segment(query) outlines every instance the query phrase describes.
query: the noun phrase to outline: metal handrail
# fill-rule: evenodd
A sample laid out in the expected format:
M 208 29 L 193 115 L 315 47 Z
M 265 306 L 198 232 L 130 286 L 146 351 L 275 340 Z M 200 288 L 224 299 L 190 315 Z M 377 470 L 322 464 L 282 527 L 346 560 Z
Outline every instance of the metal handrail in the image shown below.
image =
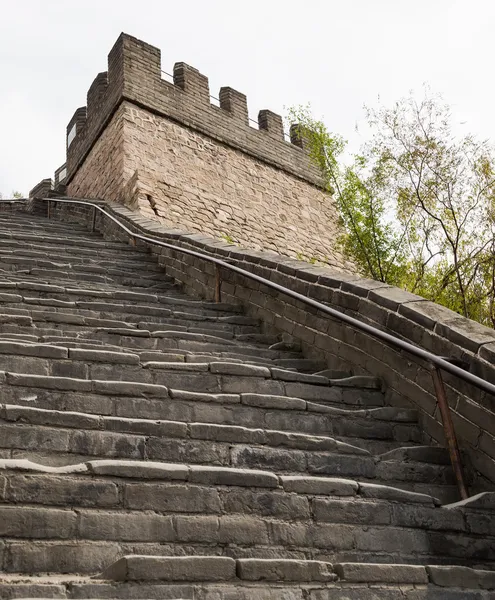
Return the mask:
M 495 395 L 495 385 L 473 374 L 454 364 L 447 359 L 436 355 L 388 333 L 362 322 L 357 319 L 283 286 L 222 260 L 209 255 L 155 239 L 132 231 L 116 218 L 99 205 L 86 200 L 77 200 L 65 198 L 48 198 L 48 217 L 51 217 L 51 203 L 79 204 L 93 208 L 92 223 L 92 230 L 95 231 L 96 215 L 98 211 L 120 227 L 125 232 L 129 235 L 133 244 L 138 240 L 177 251 L 196 257 L 214 264 L 216 268 L 215 300 L 220 302 L 221 286 L 220 268 L 224 268 L 268 287 L 318 310 L 388 344 L 405 351 L 429 363 L 431 368 L 433 382 L 443 423 L 444 431 L 452 465 L 461 498 L 466 499 L 468 495 L 462 471 L 462 463 L 450 410 L 441 373 L 442 370 L 458 377 L 462 380 L 473 385 L 486 392 Z

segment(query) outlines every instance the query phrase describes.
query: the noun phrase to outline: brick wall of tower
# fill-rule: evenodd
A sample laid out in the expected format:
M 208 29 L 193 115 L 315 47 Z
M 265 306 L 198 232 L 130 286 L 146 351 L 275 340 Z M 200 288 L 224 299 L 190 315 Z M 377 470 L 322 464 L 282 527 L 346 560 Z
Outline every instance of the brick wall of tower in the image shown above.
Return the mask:
M 323 258 L 338 268 L 351 269 L 336 247 L 339 227 L 335 205 L 331 197 L 323 191 L 321 177 L 297 139 L 292 143 L 284 139 L 281 117 L 267 110 L 259 111 L 259 130 L 249 125 L 246 96 L 228 87 L 220 88 L 220 107 L 211 104 L 208 79 L 195 69 L 183 63 L 174 65 L 174 84 L 161 79 L 160 50 L 122 33 L 109 55 L 108 72 L 99 74 L 88 91 L 87 106 L 78 109 L 68 125 L 67 172 L 67 194 L 78 197 L 111 199 L 132 206 L 169 227 L 231 239 L 256 249 L 272 250 L 285 255 Z

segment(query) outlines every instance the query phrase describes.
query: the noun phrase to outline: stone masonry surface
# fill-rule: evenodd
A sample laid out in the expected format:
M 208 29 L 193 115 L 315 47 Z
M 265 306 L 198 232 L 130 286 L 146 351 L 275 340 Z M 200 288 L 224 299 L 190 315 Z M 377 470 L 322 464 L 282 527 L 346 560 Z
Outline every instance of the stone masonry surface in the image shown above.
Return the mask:
M 420 407 L 395 401 L 395 394 L 384 393 L 384 382 L 371 374 L 355 375 L 359 368 L 330 368 L 323 348 L 306 357 L 300 350 L 308 336 L 283 334 L 270 314 L 277 314 L 276 296 L 265 293 L 265 313 L 250 317 L 241 302 L 245 281 L 222 278 L 222 302 L 210 302 L 214 286 L 207 263 L 184 261 L 180 250 L 157 253 L 141 241 L 132 246 L 115 223 L 83 205 L 54 202 L 5 203 L 0 222 L 0 599 L 176 600 L 491 600 L 495 591 L 495 494 L 486 489 L 460 503 L 445 449 L 422 435 Z M 184 244 L 199 244 L 239 260 L 239 249 L 196 236 L 180 236 L 117 204 L 106 208 L 132 228 Z M 294 267 L 291 276 L 311 278 L 315 272 Z M 486 483 L 473 471 L 468 482 L 472 487 Z M 399 298 L 387 288 L 387 311 Z M 316 332 L 314 318 L 306 313 L 306 330 Z M 184 293 L 202 283 L 202 296 Z M 331 341 L 337 356 L 340 341 Z
M 88 93 L 87 107 L 78 109 L 68 125 L 67 177 L 64 181 L 69 194 L 75 197 L 105 198 L 136 207 L 146 215 L 166 225 L 227 238 L 255 249 L 273 250 L 281 254 L 326 260 L 335 267 L 353 269 L 336 247 L 340 229 L 335 204 L 330 195 L 322 191 L 321 176 L 296 138 L 292 144 L 284 140 L 281 117 L 269 111 L 260 111 L 258 130 L 249 125 L 246 96 L 230 88 L 220 89 L 220 107 L 211 104 L 207 77 L 182 62 L 174 66 L 174 85 L 161 79 L 160 51 L 123 33 L 109 55 L 109 71 L 98 75 Z
M 117 204 L 107 205 L 107 209 L 124 220 L 131 229 L 186 248 L 199 250 L 227 260 L 251 272 L 328 304 L 332 307 L 414 343 L 440 356 L 449 356 L 465 360 L 470 371 L 490 381 L 495 382 L 494 356 L 495 332 L 419 297 L 384 284 L 265 252 L 254 252 L 198 234 L 182 234 L 175 230 L 168 230 L 135 212 Z M 417 408 L 422 428 L 428 440 L 444 445 L 443 431 L 428 366 L 381 343 L 340 324 L 297 302 L 267 289 L 262 285 L 221 269 L 222 298 L 242 305 L 249 315 L 263 320 L 267 332 L 271 328 L 297 339 L 308 357 L 323 358 L 333 369 L 380 376 L 387 386 L 386 394 L 389 404 Z M 472 492 L 494 487 L 495 479 L 495 424 L 493 416 L 495 405 L 491 396 L 463 383 L 457 378 L 445 375 L 456 430 L 462 448 L 478 476 Z M 212 299 L 215 293 L 215 270 L 211 264 L 175 251 L 164 249 L 158 251 L 160 263 L 191 293 Z M 92 213 L 83 207 L 57 207 L 64 219 L 78 219 L 87 223 Z M 116 227 L 103 222 L 99 226 L 108 235 L 121 237 Z
M 106 198 L 138 208 L 145 215 L 158 220 L 166 226 L 217 237 L 226 236 L 248 247 L 269 250 L 295 257 L 299 254 L 328 260 L 332 265 L 341 266 L 346 262 L 334 246 L 339 233 L 339 225 L 335 218 L 336 210 L 332 199 L 318 188 L 240 152 L 163 118 L 125 102 L 120 107 L 69 185 L 69 191 L 74 197 Z

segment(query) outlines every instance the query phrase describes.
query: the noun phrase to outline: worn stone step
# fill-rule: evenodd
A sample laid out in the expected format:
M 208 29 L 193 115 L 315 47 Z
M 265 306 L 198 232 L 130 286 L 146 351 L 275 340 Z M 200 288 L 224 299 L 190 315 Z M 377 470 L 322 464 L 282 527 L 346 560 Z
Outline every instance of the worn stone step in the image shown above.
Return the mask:
M 132 247 L 122 242 L 116 242 L 105 240 L 97 233 L 91 236 L 71 235 L 66 234 L 62 235 L 52 234 L 49 232 L 43 235 L 42 244 L 49 244 L 55 247 L 62 249 L 68 246 L 78 248 L 85 248 L 114 250 L 120 252 L 140 252 L 147 254 L 149 250 L 139 247 Z M 6 230 L 2 230 L 0 237 L 5 240 L 9 239 L 36 244 L 40 242 L 40 237 L 38 233 L 25 233 L 21 231 L 12 233 Z
M 78 258 L 102 259 L 119 261 L 124 257 L 125 261 L 135 262 L 152 263 L 156 264 L 156 259 L 144 251 L 137 251 L 125 244 L 118 248 L 106 248 L 103 244 L 87 247 L 79 247 L 67 244 L 64 248 L 64 256 L 68 256 Z M 46 256 L 60 257 L 60 244 L 52 244 L 43 240 L 37 239 L 37 241 L 27 242 L 26 240 L 6 239 L 0 238 L 0 251 L 9 251 L 11 250 L 21 252 L 26 251 L 33 252 L 37 252 Z
M 144 278 L 138 279 L 129 277 L 121 278 L 107 278 L 106 280 L 99 275 L 88 275 L 81 274 L 77 276 L 62 272 L 43 270 L 40 269 L 35 272 L 30 269 L 15 271 L 8 271 L 0 269 L 0 274 L 2 279 L 1 288 L 6 289 L 10 284 L 14 284 L 18 282 L 29 282 L 33 285 L 48 285 L 43 282 L 50 281 L 50 285 L 59 289 L 64 289 L 65 286 L 75 288 L 79 287 L 84 289 L 88 286 L 98 286 L 99 289 L 111 291 L 117 289 L 124 290 L 128 289 L 137 292 L 161 293 L 161 294 L 173 292 L 181 289 L 180 285 L 170 282 L 166 279 L 162 279 L 152 280 Z
M 246 393 L 211 394 L 172 389 L 162 385 L 114 381 L 75 379 L 61 377 L 15 374 L 8 373 L 1 386 L 4 402 L 23 405 L 27 402 L 40 408 L 135 418 L 160 419 L 188 422 L 200 422 L 273 429 L 313 435 L 328 435 L 340 437 L 385 440 L 394 440 L 402 445 L 420 440 L 414 411 L 387 407 L 374 409 L 350 410 L 335 409 L 296 397 Z
M 180 384 L 187 371 L 188 388 L 197 392 L 203 389 L 213 392 L 232 391 L 236 384 L 237 376 L 243 374 L 245 389 L 285 395 L 299 379 L 308 375 L 255 364 L 248 364 L 241 362 L 217 362 L 213 356 L 207 361 L 178 365 L 175 360 L 169 363 L 156 360 L 141 362 L 140 355 L 134 352 L 108 352 L 103 348 L 94 350 L 50 344 L 39 344 L 5 340 L 0 342 L 0 367 L 7 371 L 42 375 L 65 376 L 81 378 L 100 378 L 157 383 L 174 387 Z M 187 335 L 213 339 L 213 337 L 184 332 L 164 332 L 149 348 L 175 354 L 198 346 L 202 349 L 227 352 L 232 355 L 244 356 L 245 348 L 237 346 L 230 341 L 218 337 L 218 343 L 208 342 L 195 343 L 187 340 Z M 312 393 L 316 397 L 329 398 L 336 395 L 329 392 L 329 383 L 324 381 L 312 383 L 304 381 L 299 385 L 311 395 L 310 387 L 318 383 L 322 390 L 321 394 Z M 350 388 L 345 394 L 351 398 L 353 394 L 358 402 L 365 397 L 371 403 L 375 403 L 373 390 Z M 131 341 L 125 347 L 132 346 L 133 336 L 121 336 Z M 259 354 L 268 361 L 271 357 L 260 350 Z M 124 370 L 121 365 L 132 365 Z
M 94 572 L 96 564 L 88 559 L 87 551 L 109 564 L 109 549 L 118 555 L 130 550 L 130 544 L 139 544 L 145 554 L 182 554 L 185 545 L 202 555 L 208 547 L 219 555 L 227 551 L 233 557 L 267 558 L 271 549 L 276 547 L 279 558 L 312 558 L 331 561 L 356 560 L 387 562 L 395 553 L 400 562 L 422 563 L 454 561 L 477 562 L 480 550 L 485 553 L 485 564 L 491 564 L 494 558 L 493 535 L 474 533 L 466 523 L 468 509 L 447 509 L 436 506 L 432 500 L 396 490 L 400 502 L 392 502 L 393 489 L 342 481 L 281 479 L 281 490 L 276 479 L 260 472 L 248 473 L 239 470 L 193 467 L 180 469 L 175 465 L 156 465 L 143 473 L 143 465 L 95 461 L 56 473 L 56 468 L 50 473 L 6 473 L 8 479 L 6 503 L 0 504 L 1 528 L 5 544 L 7 572 L 24 572 L 27 564 L 35 564 L 38 572 Z M 71 493 L 71 506 L 63 509 L 40 506 L 38 498 L 61 500 L 60 491 L 66 497 L 88 476 L 96 487 L 90 496 L 108 504 L 103 508 L 93 509 L 84 504 L 89 494 Z M 22 505 L 22 496 L 38 503 L 30 507 Z M 328 499 L 322 493 L 326 484 L 334 497 Z M 48 495 L 35 493 L 36 486 L 45 490 Z M 80 549 L 79 553 L 74 552 L 75 537 Z M 344 496 L 335 497 L 339 490 Z
M 6 372 L 17 373 L 19 382 L 23 373 L 48 377 L 68 377 L 85 380 L 101 379 L 156 384 L 176 389 L 181 387 L 193 392 L 240 394 L 255 394 L 261 398 L 270 397 L 275 399 L 259 400 L 267 405 L 304 408 L 307 401 L 318 404 L 317 411 L 335 416 L 335 404 L 376 407 L 384 404 L 383 394 L 375 389 L 341 386 L 338 379 L 332 382 L 321 377 L 312 380 L 310 375 L 257 365 L 223 362 L 195 363 L 162 362 L 152 361 L 141 363 L 138 355 L 133 353 L 113 352 L 4 341 L 0 343 L 0 365 Z M 195 348 L 196 344 L 167 337 L 160 339 L 159 350 Z M 224 344 L 204 344 L 198 346 L 214 349 L 227 348 Z M 238 350 L 239 346 L 228 346 L 229 353 Z M 296 403 L 289 398 L 299 398 Z
M 267 359 L 226 352 L 221 352 L 198 354 L 191 353 L 187 351 L 176 351 L 144 350 L 113 345 L 92 337 L 86 336 L 76 337 L 77 331 L 74 337 L 68 336 L 61 336 L 58 330 L 42 330 L 56 335 L 28 335 L 24 334 L 0 333 L 0 346 L 2 341 L 21 342 L 28 342 L 67 348 L 76 348 L 116 352 L 133 353 L 138 355 L 142 363 L 151 361 L 168 362 L 189 362 L 193 363 L 228 362 L 233 362 L 260 365 L 268 367 L 278 365 L 278 360 Z M 147 332 L 137 330 L 134 335 Z
M 192 307 L 193 312 L 189 313 L 180 310 L 180 306 L 173 305 L 169 307 L 153 305 L 131 305 L 117 304 L 109 300 L 97 303 L 80 301 L 73 303 L 35 298 L 27 298 L 17 302 L 1 302 L 2 297 L 0 294 L 0 311 L 29 311 L 34 310 L 64 314 L 87 316 L 118 320 L 134 323 L 153 324 L 158 330 L 161 324 L 174 323 L 186 327 L 206 328 L 213 327 L 223 328 L 227 331 L 233 329 L 237 325 L 219 321 L 222 316 L 229 316 L 228 312 L 215 311 L 200 307 Z M 257 344 L 262 346 L 262 341 Z M 245 340 L 240 340 L 245 344 Z M 268 347 L 268 343 L 263 346 Z
M 96 258 L 69 256 L 64 252 L 63 257 L 54 253 L 51 257 L 45 252 L 27 249 L 21 250 L 12 250 L 8 251 L 0 247 L 0 267 L 5 269 L 7 265 L 14 265 L 18 267 L 28 266 L 29 267 L 36 266 L 42 268 L 69 270 L 73 269 L 77 271 L 99 273 L 112 272 L 118 270 L 130 273 L 134 275 L 141 272 L 161 274 L 165 275 L 163 268 L 151 259 L 139 261 L 128 261 L 121 258 L 117 260 L 117 257 L 109 258 L 104 258 L 100 257 Z
M 18 592 L 22 594 L 23 600 L 50 600 L 54 598 L 76 598 L 86 600 L 122 599 L 135 598 L 146 600 L 190 600 L 194 598 L 226 598 L 240 600 L 265 599 L 274 600 L 303 599 L 309 585 L 305 582 L 294 582 L 240 581 L 189 583 L 157 581 L 137 582 L 129 581 L 121 582 L 101 580 L 97 581 L 85 576 L 63 578 L 46 576 L 36 578 L 13 576 L 6 576 L 4 581 L 0 585 L 0 591 L 5 600 L 19 599 Z M 311 585 L 312 600 L 363 600 L 367 598 L 393 600 L 416 600 L 426 598 L 441 600 L 492 600 L 493 592 L 482 590 L 476 581 L 469 586 L 456 580 L 456 584 L 433 583 L 412 585 L 401 581 L 396 576 L 396 581 L 381 583 L 372 583 L 371 597 L 368 583 L 339 581 L 329 583 L 313 581 Z M 454 571 L 457 567 L 446 566 L 446 580 L 450 571 Z M 397 565 L 390 565 L 393 572 L 398 573 Z

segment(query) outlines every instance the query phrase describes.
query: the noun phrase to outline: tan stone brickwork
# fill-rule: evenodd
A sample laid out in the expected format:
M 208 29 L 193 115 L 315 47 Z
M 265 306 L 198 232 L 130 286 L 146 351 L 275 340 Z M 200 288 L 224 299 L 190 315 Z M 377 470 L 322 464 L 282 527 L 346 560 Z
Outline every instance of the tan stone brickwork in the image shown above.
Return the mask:
M 123 196 L 123 181 L 122 174 L 124 170 L 125 155 L 124 148 L 124 110 L 119 110 L 114 116 L 110 125 L 96 142 L 88 156 L 67 189 L 68 193 L 73 196 L 95 199 L 108 199 L 118 202 L 122 202 Z
M 108 198 L 137 207 L 145 214 L 168 226 L 191 232 L 200 232 L 217 238 L 232 239 L 239 244 L 256 249 L 272 250 L 290 256 L 318 257 L 338 266 L 343 266 L 342 256 L 335 250 L 335 240 L 339 233 L 333 199 L 313 185 L 198 133 L 124 101 L 69 185 L 68 192 L 71 196 Z

